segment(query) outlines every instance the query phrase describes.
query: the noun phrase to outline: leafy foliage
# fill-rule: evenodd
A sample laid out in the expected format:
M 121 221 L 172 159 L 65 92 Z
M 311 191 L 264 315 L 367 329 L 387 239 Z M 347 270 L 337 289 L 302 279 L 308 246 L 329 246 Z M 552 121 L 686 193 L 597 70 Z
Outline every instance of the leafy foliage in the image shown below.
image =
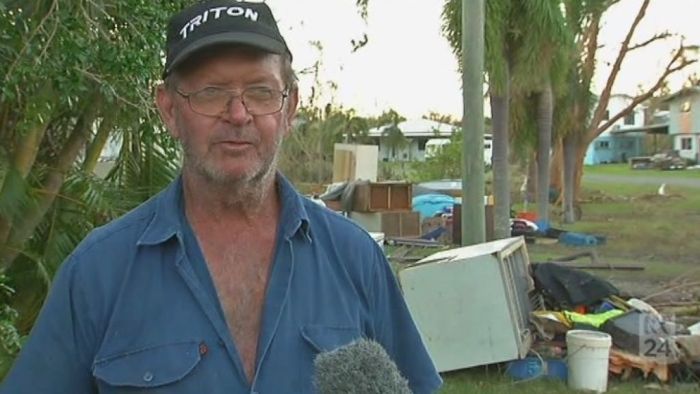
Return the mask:
M 20 335 L 15 325 L 19 313 L 9 305 L 9 298 L 14 294 L 14 290 L 7 285 L 8 279 L 5 275 L 0 275 L 0 376 L 3 376 L 9 369 L 13 359 L 19 351 L 20 347 Z
M 152 90 L 160 79 L 165 27 L 170 15 L 193 0 L 158 2 L 139 0 L 71 1 L 37 0 L 32 2 L 3 1 L 0 10 L 0 147 L 0 262 L 8 282 L 17 292 L 11 295 L 3 293 L 0 314 L 0 335 L 16 325 L 20 333 L 27 333 L 34 321 L 53 276 L 61 263 L 90 230 L 124 213 L 160 189 L 176 176 L 179 151 L 163 130 L 152 102 Z M 116 165 L 105 179 L 93 174 L 95 162 L 87 161 L 86 151 L 100 152 L 108 140 L 121 140 L 123 144 Z
M 373 128 L 383 126 L 393 126 L 405 119 L 395 111 L 390 109 L 375 117 L 367 117 L 359 116 L 355 110 L 334 106 L 329 103 L 321 109 L 313 105 L 303 106 L 299 111 L 294 130 L 284 143 L 280 161 L 280 169 L 289 177 L 299 182 L 308 182 L 316 184 L 322 184 L 331 182 L 334 147 L 335 143 L 347 143 L 370 144 L 375 142 L 368 135 L 368 131 Z M 392 138 L 397 138 L 394 133 Z
M 463 133 L 461 129 L 456 129 L 450 138 L 450 143 L 444 145 L 437 151 L 435 155 L 426 159 L 425 162 L 418 162 L 412 163 L 411 170 L 412 177 L 411 181 L 420 182 L 443 179 L 461 179 L 462 175 L 462 155 Z

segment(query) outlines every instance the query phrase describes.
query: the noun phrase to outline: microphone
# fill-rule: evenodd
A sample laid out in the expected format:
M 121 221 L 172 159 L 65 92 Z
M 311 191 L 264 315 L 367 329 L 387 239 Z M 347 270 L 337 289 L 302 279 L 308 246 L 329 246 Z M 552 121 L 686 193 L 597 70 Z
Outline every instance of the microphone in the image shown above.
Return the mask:
M 408 382 L 401 374 L 394 363 L 381 345 L 374 341 L 366 339 L 360 339 L 334 350 L 320 353 L 314 360 L 314 383 L 320 394 L 412 394 Z

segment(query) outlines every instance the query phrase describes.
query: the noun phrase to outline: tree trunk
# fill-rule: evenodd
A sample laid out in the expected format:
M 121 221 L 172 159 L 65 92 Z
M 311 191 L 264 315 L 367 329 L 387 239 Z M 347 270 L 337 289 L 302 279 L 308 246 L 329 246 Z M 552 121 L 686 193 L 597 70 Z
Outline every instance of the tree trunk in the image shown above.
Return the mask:
M 550 161 L 550 187 L 557 192 L 558 196 L 556 204 L 562 204 L 563 198 L 563 191 L 564 187 L 563 183 L 564 163 L 563 138 L 557 137 L 553 147 L 553 152 Z
M 574 197 L 575 201 L 579 201 L 580 197 L 582 178 L 584 171 L 584 164 L 586 153 L 588 147 L 592 141 L 588 139 L 583 136 L 579 136 L 576 146 L 575 178 Z
M 569 224 L 574 223 L 576 219 L 574 208 L 575 199 L 576 177 L 578 135 L 574 133 L 571 133 L 564 137 L 563 144 L 563 160 L 564 164 L 563 185 L 563 209 L 564 213 L 563 222 Z
M 510 236 L 510 171 L 508 163 L 509 149 L 509 82 L 507 82 L 503 95 L 497 95 L 492 92 L 490 96 L 492 119 L 493 138 L 492 161 L 494 204 L 494 235 L 496 239 L 506 238 Z
M 537 156 L 536 152 L 532 152 L 528 160 L 527 173 L 526 194 L 525 198 L 527 203 L 525 207 L 526 211 L 530 209 L 529 204 L 536 201 L 537 191 L 538 190 L 537 183 L 538 176 L 537 171 Z
M 22 179 L 26 179 L 34 164 L 45 133 L 50 122 L 49 120 L 50 116 L 43 114 L 46 121 L 35 124 L 31 127 L 25 133 L 16 135 L 17 141 L 12 156 L 12 166 L 17 172 Z M 13 226 L 13 218 L 0 214 L 0 245 L 5 245 Z M 32 97 L 38 107 L 50 102 L 53 98 L 53 90 L 49 85 Z M 5 177 L 0 190 L 0 196 L 5 194 L 9 186 L 8 182 L 16 181 L 10 177 Z M 3 128 L 7 126 L 4 122 L 8 119 L 4 114 L 1 119 Z
M 16 146 L 13 156 L 13 169 L 17 171 L 21 179 L 25 179 L 33 166 L 37 156 L 41 142 L 45 133 L 47 125 L 41 124 L 33 128 L 20 137 L 19 135 L 20 140 Z M 5 244 L 12 229 L 13 223 L 12 217 L 0 214 L 0 245 Z M 16 177 L 6 176 L 0 189 L 0 195 L 4 195 L 7 191 L 10 182 L 16 181 Z
M 36 202 L 30 206 L 24 214 L 23 220 L 14 226 L 4 248 L 0 252 L 0 271 L 6 271 L 12 264 L 20 253 L 23 245 L 31 236 L 52 205 L 65 180 L 65 176 L 77 158 L 81 150 L 85 145 L 89 138 L 91 128 L 96 116 L 99 103 L 93 96 L 89 98 L 88 105 L 78 119 L 68 139 L 59 154 L 55 166 L 49 170 Z
M 111 111 L 105 115 L 93 140 L 88 147 L 82 168 L 88 174 L 92 174 L 97 164 L 102 151 L 107 143 L 116 117 L 116 112 Z
M 551 84 L 548 78 L 542 91 L 538 96 L 537 116 L 538 132 L 538 174 L 537 181 L 538 221 L 545 224 L 549 222 L 549 202 L 550 180 L 550 159 L 553 113 L 553 101 Z

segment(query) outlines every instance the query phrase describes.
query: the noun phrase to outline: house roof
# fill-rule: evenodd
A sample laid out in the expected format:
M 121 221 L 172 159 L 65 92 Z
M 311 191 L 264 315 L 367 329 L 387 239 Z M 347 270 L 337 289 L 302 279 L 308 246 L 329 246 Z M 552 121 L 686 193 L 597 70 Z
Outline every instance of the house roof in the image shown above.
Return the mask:
M 442 123 L 426 119 L 414 119 L 401 122 L 397 125 L 405 137 L 409 138 L 414 137 L 427 137 L 438 136 L 447 137 L 451 136 L 453 132 L 460 129 L 458 126 L 454 126 L 450 124 Z M 384 130 L 391 125 L 385 125 L 368 130 L 368 136 L 373 137 L 381 137 Z
M 641 133 L 641 132 L 649 134 L 668 134 L 669 123 L 665 123 L 653 124 L 636 127 L 630 127 L 622 129 L 612 130 L 609 133 L 613 134 Z
M 679 97 L 685 96 L 688 95 L 700 94 L 700 87 L 696 86 L 691 86 L 693 87 L 689 87 L 683 88 L 676 92 L 668 96 L 663 99 L 663 102 L 666 102 L 671 101 Z

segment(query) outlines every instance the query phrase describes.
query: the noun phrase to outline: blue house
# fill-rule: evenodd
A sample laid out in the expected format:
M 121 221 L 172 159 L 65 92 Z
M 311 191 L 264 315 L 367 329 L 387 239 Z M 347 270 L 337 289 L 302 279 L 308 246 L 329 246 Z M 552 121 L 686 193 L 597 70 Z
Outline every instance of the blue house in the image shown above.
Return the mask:
M 641 109 L 637 108 L 623 118 L 616 121 L 613 125 L 594 140 L 588 147 L 584 161 L 584 165 L 595 165 L 609 163 L 627 162 L 629 158 L 642 155 L 644 148 L 644 140 L 646 128 L 644 126 L 644 115 Z M 633 98 L 630 96 L 617 94 L 610 97 L 608 107 L 604 121 L 607 121 L 611 115 L 616 114 L 629 105 Z

